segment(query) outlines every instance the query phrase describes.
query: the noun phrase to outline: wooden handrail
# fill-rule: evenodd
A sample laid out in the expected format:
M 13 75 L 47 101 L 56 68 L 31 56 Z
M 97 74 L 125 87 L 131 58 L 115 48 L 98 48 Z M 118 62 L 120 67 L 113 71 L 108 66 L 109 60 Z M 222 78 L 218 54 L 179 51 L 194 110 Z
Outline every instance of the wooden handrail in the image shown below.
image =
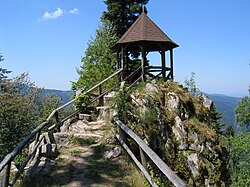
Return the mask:
M 118 74 L 122 71 L 124 70 L 122 69 L 120 69 L 114 73 L 99 83 L 91 88 L 86 92 L 85 91 L 85 95 L 87 93 L 89 93 L 100 86 L 101 85 L 106 82 L 110 79 L 117 75 Z
M 174 186 L 179 187 L 187 187 L 189 186 L 177 176 L 161 159 L 150 147 L 148 147 L 146 143 L 142 140 L 131 130 L 126 126 L 119 120 L 115 120 L 116 123 L 120 128 L 121 129 L 135 141 L 139 146 L 148 156 L 161 171 L 172 183 Z
M 103 84 L 118 74 L 122 71 L 124 70 L 122 69 L 117 70 L 115 73 L 114 73 L 102 81 L 91 88 L 82 94 L 86 94 L 89 93 L 100 86 L 101 85 Z M 56 112 L 62 109 L 76 101 L 77 99 L 81 94 L 79 96 L 75 98 L 63 105 L 52 111 L 48 118 L 45 120 L 48 121 L 53 117 Z

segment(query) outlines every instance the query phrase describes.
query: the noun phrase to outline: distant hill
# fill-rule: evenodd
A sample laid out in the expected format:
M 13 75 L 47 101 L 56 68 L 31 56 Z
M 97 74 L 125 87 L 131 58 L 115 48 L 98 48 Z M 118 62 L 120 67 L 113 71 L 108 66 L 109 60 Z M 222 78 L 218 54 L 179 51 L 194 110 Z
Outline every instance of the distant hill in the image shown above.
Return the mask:
M 71 100 L 71 98 L 74 93 L 74 91 L 70 90 L 64 91 L 60 90 L 48 89 L 44 89 L 42 93 L 41 94 L 42 97 L 47 95 L 50 94 L 54 94 L 61 98 L 62 98 L 62 103 L 64 104 Z
M 223 114 L 221 121 L 222 123 L 231 124 L 235 124 L 235 110 L 237 106 L 238 102 L 241 98 L 233 97 L 228 96 L 219 94 L 207 94 L 209 97 L 214 103 L 216 107 L 217 111 L 218 112 Z
M 236 97 L 232 97 L 220 94 L 206 94 L 214 103 L 218 112 L 222 114 L 221 123 L 223 123 L 227 125 L 233 125 L 234 128 L 236 132 L 243 132 L 250 129 L 246 129 L 246 127 L 241 127 L 235 123 L 235 110 L 238 104 L 239 100 L 241 100 L 241 98 Z M 224 129 L 222 129 L 223 131 L 226 127 L 225 125 Z

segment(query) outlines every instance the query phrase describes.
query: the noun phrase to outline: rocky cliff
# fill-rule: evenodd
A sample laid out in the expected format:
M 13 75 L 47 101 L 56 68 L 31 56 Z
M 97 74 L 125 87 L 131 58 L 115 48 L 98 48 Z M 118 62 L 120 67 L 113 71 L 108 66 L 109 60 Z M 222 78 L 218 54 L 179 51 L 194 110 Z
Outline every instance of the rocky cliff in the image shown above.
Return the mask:
M 131 90 L 129 94 L 125 96 L 123 92 L 117 97 L 121 98 L 116 100 L 117 115 L 137 133 L 176 173 L 179 177 L 186 181 L 191 186 L 224 186 L 222 169 L 223 169 L 221 160 L 222 154 L 219 139 L 219 119 L 212 102 L 207 96 L 200 94 L 195 96 L 189 93 L 188 90 L 173 82 L 161 82 L 157 83 L 142 83 L 138 87 Z M 150 172 L 159 182 L 160 186 L 167 185 L 156 172 L 149 162 L 149 168 Z M 125 105 L 124 100 L 127 101 Z

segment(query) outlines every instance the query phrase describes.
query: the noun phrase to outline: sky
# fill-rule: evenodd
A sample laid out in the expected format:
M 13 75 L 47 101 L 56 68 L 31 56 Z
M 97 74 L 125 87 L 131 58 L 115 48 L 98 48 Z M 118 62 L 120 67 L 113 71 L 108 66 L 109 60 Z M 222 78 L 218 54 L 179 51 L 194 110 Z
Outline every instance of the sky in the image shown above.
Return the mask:
M 231 96 L 242 97 L 248 95 L 248 87 L 250 84 L 250 1 L 248 0 L 168 0 L 150 0 L 147 5 L 148 15 L 179 47 L 174 49 L 174 74 L 175 80 L 183 84 L 184 80 L 190 78 L 191 72 L 195 72 L 195 80 L 198 88 L 203 92 L 210 93 L 223 94 Z M 19 75 L 24 72 L 28 73 L 31 80 L 38 86 L 50 89 L 69 90 L 71 87 L 71 82 L 78 80 L 78 75 L 75 70 L 82 65 L 81 58 L 84 54 L 89 42 L 95 35 L 95 31 L 101 24 L 100 18 L 106 7 L 102 0 L 0 0 L 0 52 L 4 57 L 5 61 L 1 62 L 0 67 L 6 68 L 12 72 L 9 76 L 14 77 Z M 160 55 L 154 53 L 149 55 L 152 64 L 157 64 L 160 60 Z

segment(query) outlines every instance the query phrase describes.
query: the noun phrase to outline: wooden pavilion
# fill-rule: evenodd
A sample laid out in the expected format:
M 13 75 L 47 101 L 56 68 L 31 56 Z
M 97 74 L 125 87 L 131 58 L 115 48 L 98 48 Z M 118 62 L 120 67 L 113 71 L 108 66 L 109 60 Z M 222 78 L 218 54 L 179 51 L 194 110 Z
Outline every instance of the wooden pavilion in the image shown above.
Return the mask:
M 130 61 L 128 57 L 131 53 L 135 52 L 139 53 L 141 57 L 140 74 L 140 78 L 144 79 L 146 77 L 152 77 L 153 79 L 161 77 L 165 80 L 174 80 L 173 67 L 173 49 L 179 46 L 169 38 L 145 13 L 143 7 L 143 11 L 139 17 L 119 40 L 114 47 L 117 51 L 117 67 L 118 69 L 122 68 L 124 73 L 120 76 L 123 81 L 129 74 L 128 69 L 129 63 L 133 63 L 133 61 Z M 150 52 L 156 52 L 158 51 L 161 56 L 161 66 L 151 66 L 147 65 L 147 54 Z M 168 65 L 166 62 L 166 52 L 170 53 L 169 57 L 170 57 Z

